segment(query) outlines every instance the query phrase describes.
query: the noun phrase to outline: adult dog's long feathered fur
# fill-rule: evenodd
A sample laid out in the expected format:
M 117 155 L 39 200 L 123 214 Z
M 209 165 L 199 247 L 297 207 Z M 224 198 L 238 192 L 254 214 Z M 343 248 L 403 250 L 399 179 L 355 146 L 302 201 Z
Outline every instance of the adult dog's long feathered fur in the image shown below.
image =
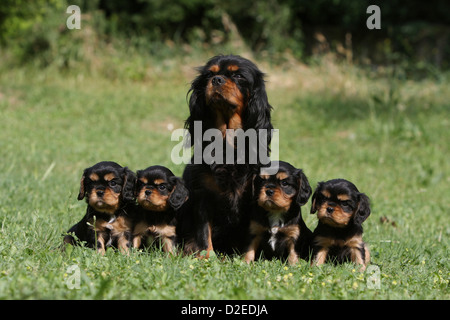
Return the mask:
M 186 253 L 200 252 L 207 249 L 207 257 L 211 249 L 229 253 L 240 250 L 243 236 L 248 229 L 248 215 L 251 196 L 251 180 L 254 173 L 258 171 L 260 163 L 249 163 L 247 151 L 244 164 L 232 163 L 213 163 L 187 164 L 183 176 L 190 193 L 190 197 L 182 211 L 179 232 L 183 240 Z M 265 89 L 264 74 L 250 61 L 239 56 L 229 55 L 214 57 L 198 70 L 199 74 L 193 82 L 188 93 L 190 115 L 184 124 L 191 136 L 191 141 L 201 141 L 202 151 L 210 142 L 202 140 L 204 132 L 209 129 L 218 129 L 222 134 L 224 149 L 223 160 L 229 150 L 224 145 L 231 143 L 235 149 L 235 140 L 226 139 L 226 129 L 258 130 L 262 129 L 266 130 L 267 136 L 266 141 L 257 141 L 266 145 L 265 156 L 268 156 L 272 125 L 271 120 L 271 109 Z M 202 137 L 195 134 L 194 125 L 196 121 L 200 121 L 202 126 Z

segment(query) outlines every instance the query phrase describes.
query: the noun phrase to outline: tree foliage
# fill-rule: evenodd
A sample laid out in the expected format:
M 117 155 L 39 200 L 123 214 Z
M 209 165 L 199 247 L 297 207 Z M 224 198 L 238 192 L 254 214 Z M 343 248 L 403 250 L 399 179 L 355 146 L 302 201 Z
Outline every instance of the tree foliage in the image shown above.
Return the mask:
M 213 45 L 227 42 L 236 33 L 254 53 L 272 56 L 287 53 L 299 60 L 317 52 L 316 47 L 326 40 L 328 49 L 339 51 L 340 47 L 354 51 L 353 57 L 366 57 L 375 62 L 394 61 L 398 57 L 416 60 L 425 60 L 439 67 L 449 67 L 450 48 L 448 39 L 450 35 L 450 6 L 446 0 L 425 1 L 413 0 L 407 2 L 396 0 L 385 1 L 353 0 L 271 0 L 265 1 L 251 0 L 247 1 L 237 0 L 133 0 L 123 1 L 101 0 L 74 0 L 69 3 L 79 5 L 84 17 L 95 17 L 95 30 L 107 39 L 122 37 L 128 39 L 137 37 L 151 43 L 163 43 L 168 41 L 177 44 L 194 44 L 199 43 Z M 57 29 L 62 35 L 66 17 L 65 11 L 69 1 L 45 0 L 26 1 L 22 0 L 3 0 L 0 5 L 0 42 L 9 45 L 19 39 L 23 42 L 28 42 L 27 54 L 48 50 L 59 36 L 48 37 Z M 366 10 L 371 3 L 381 7 L 381 30 L 369 31 L 366 26 L 367 15 Z

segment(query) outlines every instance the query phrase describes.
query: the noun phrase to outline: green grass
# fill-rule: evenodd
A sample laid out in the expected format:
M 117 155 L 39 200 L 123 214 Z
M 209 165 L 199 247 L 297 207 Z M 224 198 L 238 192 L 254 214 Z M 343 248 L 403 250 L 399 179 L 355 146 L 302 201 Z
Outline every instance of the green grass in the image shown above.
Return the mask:
M 450 180 L 449 143 L 450 119 L 450 80 L 443 75 L 441 79 L 416 82 L 366 74 L 353 67 L 325 64 L 313 67 L 274 68 L 261 63 L 261 68 L 268 73 L 267 84 L 269 99 L 274 108 L 273 117 L 275 127 L 280 129 L 280 158 L 302 168 L 314 187 L 318 181 L 339 177 L 349 179 L 371 198 L 372 214 L 365 223 L 364 238 L 371 248 L 372 264 L 380 271 L 380 289 L 367 288 L 371 274 L 358 272 L 356 265 L 310 267 L 306 260 L 293 267 L 278 261 L 259 261 L 249 266 L 238 257 L 216 258 L 198 260 L 192 257 L 168 256 L 156 250 L 146 253 L 132 251 L 129 257 L 110 250 L 103 257 L 88 249 L 75 247 L 62 254 L 57 248 L 61 242 L 61 234 L 84 215 L 85 203 L 76 201 L 82 169 L 102 160 L 112 160 L 136 170 L 155 164 L 167 165 L 179 176 L 184 167 L 171 164 L 170 151 L 177 143 L 170 141 L 169 124 L 181 129 L 188 112 L 186 93 L 194 74 L 192 69 L 183 67 L 175 61 L 155 70 L 153 74 L 140 82 L 126 77 L 108 77 L 74 72 L 61 74 L 51 69 L 37 70 L 31 67 L 1 71 L 0 76 L 0 195 L 0 299 L 449 299 L 449 220 L 450 198 L 448 188 Z M 80 272 L 80 289 L 69 289 L 67 285 L 72 275 L 67 269 L 76 265 Z M 309 215 L 310 202 L 302 212 L 308 226 L 313 229 L 316 224 L 315 216 Z M 192 67 L 200 65 L 202 60 L 190 61 Z M 387 217 L 390 223 L 381 223 L 380 217 Z

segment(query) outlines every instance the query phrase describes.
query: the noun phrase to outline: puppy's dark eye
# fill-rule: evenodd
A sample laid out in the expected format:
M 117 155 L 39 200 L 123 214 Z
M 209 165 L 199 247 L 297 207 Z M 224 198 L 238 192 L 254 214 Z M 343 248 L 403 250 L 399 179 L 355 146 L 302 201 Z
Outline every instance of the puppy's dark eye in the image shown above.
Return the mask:
M 109 185 L 112 187 L 116 186 L 118 184 L 116 182 L 112 180 L 112 181 L 109 182 Z
M 158 189 L 161 191 L 162 191 L 166 190 L 166 186 L 164 185 L 158 185 Z
M 285 180 L 283 180 L 279 183 L 281 183 L 281 186 L 287 186 L 288 184 L 289 183 Z
M 350 208 L 352 207 L 350 201 L 343 201 L 342 203 L 341 201 L 341 206 L 345 207 Z
M 245 78 L 241 75 L 242 74 L 237 73 L 233 75 L 233 78 L 238 80 L 243 79 Z

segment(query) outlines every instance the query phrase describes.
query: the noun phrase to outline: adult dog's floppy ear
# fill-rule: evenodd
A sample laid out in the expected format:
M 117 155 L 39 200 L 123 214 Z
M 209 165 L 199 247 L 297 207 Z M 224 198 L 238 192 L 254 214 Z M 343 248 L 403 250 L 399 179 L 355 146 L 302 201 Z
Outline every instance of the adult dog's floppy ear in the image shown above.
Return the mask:
M 309 182 L 306 176 L 301 169 L 297 169 L 294 173 L 294 174 L 297 178 L 299 184 L 299 188 L 296 201 L 298 205 L 302 206 L 306 204 L 312 192 Z
M 169 197 L 168 201 L 170 205 L 173 209 L 178 210 L 188 199 L 189 192 L 181 178 L 174 176 L 169 178 L 169 183 L 174 184 L 176 184 L 175 185 Z
M 123 183 L 121 195 L 123 200 L 129 202 L 134 201 L 135 199 L 135 194 L 136 176 L 133 171 L 124 166 L 123 171 L 123 178 L 124 182 Z
M 257 177 L 257 174 L 254 173 L 252 177 L 252 197 L 256 196 L 255 193 L 255 181 Z
M 185 147 L 190 147 L 194 145 L 194 141 L 199 140 L 199 138 L 201 142 L 202 136 L 198 137 L 194 135 L 194 125 L 196 121 L 202 121 L 202 130 L 206 130 L 213 127 L 213 123 L 212 116 L 210 108 L 207 108 L 205 95 L 206 79 L 201 73 L 192 83 L 190 88 L 186 96 L 188 100 L 189 109 L 190 113 L 189 117 L 185 120 L 184 128 L 187 129 L 190 135 L 190 141 L 185 142 L 189 144 Z M 197 69 L 201 72 L 202 68 Z
M 261 72 L 259 83 L 255 83 L 253 91 L 250 96 L 248 104 L 244 111 L 243 119 L 245 119 L 244 124 L 244 130 L 250 129 L 250 128 L 258 130 L 263 129 L 267 130 L 267 141 L 265 142 L 268 150 L 270 153 L 269 144 L 270 146 L 272 131 L 273 127 L 271 123 L 271 114 L 272 106 L 269 104 L 267 94 L 265 90 L 264 80 L 262 78 L 263 76 Z
M 79 193 L 77 199 L 80 200 L 84 199 L 86 191 L 85 184 L 85 178 L 87 169 L 85 169 L 81 178 L 80 182 L 80 186 Z
M 367 219 L 371 212 L 370 205 L 370 201 L 368 197 L 368 196 L 363 193 L 359 193 L 358 198 L 359 196 L 359 202 L 353 219 L 355 224 L 360 225 Z
M 322 186 L 322 182 L 319 182 L 315 191 L 312 197 L 312 201 L 310 214 L 312 214 L 316 213 L 318 209 L 316 201 L 317 199 L 317 197 L 320 191 Z

